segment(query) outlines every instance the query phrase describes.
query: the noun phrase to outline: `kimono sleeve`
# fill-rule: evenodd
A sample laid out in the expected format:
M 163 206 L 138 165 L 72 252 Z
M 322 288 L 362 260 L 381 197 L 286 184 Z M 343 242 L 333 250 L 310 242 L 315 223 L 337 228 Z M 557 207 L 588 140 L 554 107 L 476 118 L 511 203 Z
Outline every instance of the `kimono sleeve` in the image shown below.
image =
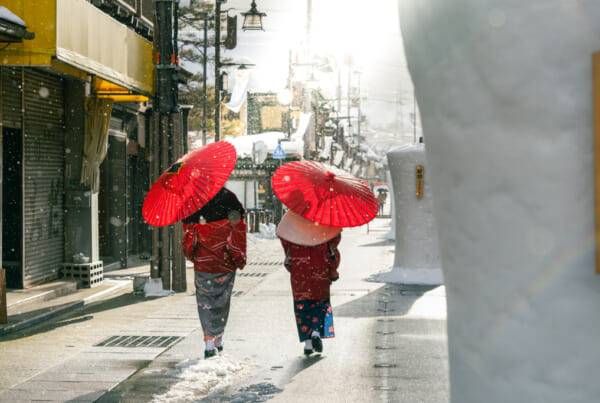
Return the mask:
M 337 236 L 328 242 L 329 251 L 334 253 L 332 257 L 330 253 L 328 253 L 328 260 L 331 270 L 334 270 L 338 268 L 340 263 L 340 259 L 341 255 L 337 247 L 341 239 L 341 235 L 337 235 Z
M 280 238 L 281 243 L 284 250 L 285 257 L 284 260 L 284 266 L 290 273 L 291 271 L 291 263 L 290 252 L 291 244 L 287 241 L 282 238 Z
M 184 256 L 189 260 L 193 261 L 195 249 L 197 245 L 197 240 L 195 236 L 196 234 L 193 225 L 187 224 L 183 224 L 183 229 L 184 233 L 182 241 L 182 247 Z
M 246 264 L 247 257 L 246 256 L 246 233 L 247 229 L 245 221 L 240 221 L 232 225 L 232 230 L 230 235 L 227 240 L 228 244 L 228 253 L 232 259 L 234 266 L 238 269 L 242 269 Z

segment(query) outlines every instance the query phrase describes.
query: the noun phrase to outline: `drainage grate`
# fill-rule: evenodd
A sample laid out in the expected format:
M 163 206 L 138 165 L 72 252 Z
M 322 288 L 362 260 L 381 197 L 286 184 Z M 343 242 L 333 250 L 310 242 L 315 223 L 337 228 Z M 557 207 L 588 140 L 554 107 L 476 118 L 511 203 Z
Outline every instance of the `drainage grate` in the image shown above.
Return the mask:
M 253 272 L 242 272 L 237 274 L 237 275 L 243 277 L 263 277 L 267 275 L 267 273 Z
M 254 265 L 271 266 L 276 266 L 283 265 L 283 261 L 264 261 L 262 262 L 248 262 L 247 265 L 250 266 Z
M 162 348 L 170 346 L 183 338 L 179 336 L 150 336 L 123 335 L 119 336 L 112 336 L 94 346 L 99 347 L 160 347 Z

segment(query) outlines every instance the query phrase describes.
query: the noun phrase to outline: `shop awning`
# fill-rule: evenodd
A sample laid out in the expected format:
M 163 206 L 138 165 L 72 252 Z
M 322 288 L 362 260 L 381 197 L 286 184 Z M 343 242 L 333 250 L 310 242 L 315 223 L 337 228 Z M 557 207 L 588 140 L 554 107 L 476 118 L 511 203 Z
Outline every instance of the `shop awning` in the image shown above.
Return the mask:
M 12 45 L 3 50 L 3 56 L 0 60 L 0 65 L 27 66 L 46 66 L 53 67 L 53 63 L 59 62 L 127 90 L 133 95 L 154 96 L 154 78 L 153 47 L 151 42 L 84 0 L 48 0 L 41 2 L 34 2 L 27 0 L 7 0 L 7 6 L 16 16 L 26 21 L 30 30 L 36 33 L 35 38 Z
M 93 82 L 93 94 L 100 98 L 108 98 L 112 99 L 116 102 L 145 102 L 149 101 L 149 97 L 140 94 L 136 94 L 132 91 L 107 81 L 94 77 Z

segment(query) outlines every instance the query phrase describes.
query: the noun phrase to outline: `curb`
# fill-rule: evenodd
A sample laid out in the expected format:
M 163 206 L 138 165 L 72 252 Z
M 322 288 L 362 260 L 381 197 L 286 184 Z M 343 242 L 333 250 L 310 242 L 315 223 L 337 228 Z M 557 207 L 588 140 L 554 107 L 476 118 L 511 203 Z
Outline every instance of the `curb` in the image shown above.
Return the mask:
M 74 309 L 78 309 L 88 305 L 100 299 L 104 296 L 115 292 L 127 287 L 131 287 L 132 282 L 129 280 L 124 281 L 118 281 L 119 283 L 107 289 L 87 297 L 79 301 L 75 301 L 71 303 L 27 319 L 7 326 L 0 329 L 0 336 L 5 336 L 16 331 L 35 325 L 67 312 Z
M 8 308 L 13 307 L 18 305 L 27 304 L 33 302 L 42 301 L 46 301 L 54 298 L 73 293 L 77 291 L 77 282 L 69 282 L 64 284 L 60 287 L 55 289 L 48 290 L 36 295 L 33 295 L 29 297 L 12 303 L 7 306 Z

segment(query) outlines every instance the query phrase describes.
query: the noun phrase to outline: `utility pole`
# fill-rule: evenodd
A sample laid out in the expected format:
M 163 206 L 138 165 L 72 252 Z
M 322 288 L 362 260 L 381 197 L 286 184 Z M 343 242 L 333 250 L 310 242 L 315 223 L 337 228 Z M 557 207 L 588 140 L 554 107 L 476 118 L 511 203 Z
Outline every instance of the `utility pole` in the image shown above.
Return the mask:
M 358 142 L 359 148 L 360 150 L 361 138 L 361 72 L 359 71 L 356 73 L 358 74 L 357 93 L 357 106 L 358 122 L 357 126 L 358 136 Z
M 207 141 L 207 130 L 206 126 L 207 118 L 207 65 L 208 31 L 208 23 L 209 19 L 207 11 L 204 14 L 204 26 L 203 49 L 203 115 L 202 138 L 202 145 L 206 145 Z
M 294 95 L 294 91 L 292 85 L 292 77 L 293 73 L 292 66 L 292 51 L 290 48 L 288 59 L 288 70 L 287 87 L 290 92 L 290 98 L 288 104 L 288 112 L 287 129 L 288 127 L 287 134 L 287 140 L 290 141 L 291 139 L 292 122 L 293 122 L 292 116 L 292 112 Z
M 344 144 L 344 137 L 341 132 L 340 123 L 340 118 L 339 118 L 341 110 L 341 99 L 342 95 L 341 78 L 341 69 L 338 63 L 337 68 L 337 83 L 336 96 L 337 100 L 336 113 L 336 123 L 337 137 L 336 135 L 337 140 L 343 148 Z
M 220 44 L 221 23 L 221 2 L 224 0 L 216 0 L 215 9 L 215 86 L 215 114 L 214 118 L 215 122 L 215 142 L 220 141 L 221 117 L 221 87 L 220 66 L 221 68 L 220 59 L 220 50 L 221 42 Z
M 154 105 L 150 143 L 152 155 L 150 173 L 152 183 L 177 159 L 183 155 L 182 117 L 178 107 L 178 57 L 177 46 L 178 0 L 155 0 L 155 30 L 156 35 L 155 48 L 157 64 L 156 69 L 156 93 Z M 151 278 L 162 278 L 163 289 L 179 291 L 186 291 L 185 262 L 181 246 L 182 235 L 182 229 L 180 225 L 152 228 L 152 245 Z

